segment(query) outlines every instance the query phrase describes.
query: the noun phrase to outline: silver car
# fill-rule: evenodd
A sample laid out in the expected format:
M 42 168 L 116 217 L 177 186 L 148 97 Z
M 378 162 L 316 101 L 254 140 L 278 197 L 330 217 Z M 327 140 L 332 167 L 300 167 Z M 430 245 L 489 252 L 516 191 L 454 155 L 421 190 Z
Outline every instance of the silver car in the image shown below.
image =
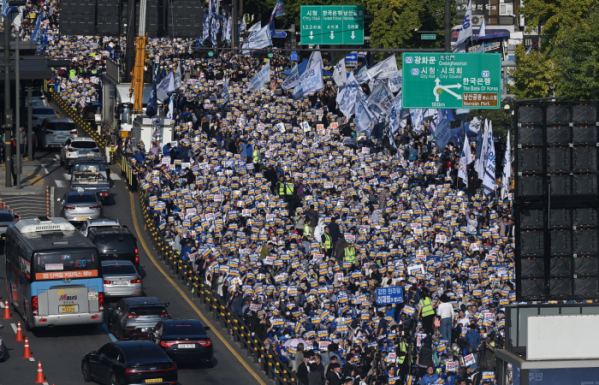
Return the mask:
M 10 210 L 0 210 L 0 236 L 2 239 L 5 238 L 6 232 L 9 225 L 16 223 L 15 218 L 11 212 Z
M 71 139 L 67 139 L 65 145 L 62 149 L 61 147 L 60 162 L 68 171 L 75 161 L 82 158 L 94 160 L 96 159 L 100 160 L 103 159 L 99 149 L 96 143 L 93 139 L 84 137 L 79 137 Z
M 93 228 L 104 227 L 117 228 L 121 228 L 120 220 L 116 219 L 104 218 L 104 219 L 88 220 L 81 226 L 80 232 L 86 237 L 88 236 L 89 230 Z
M 134 264 L 130 261 L 125 260 L 121 261 L 102 261 L 102 266 L 104 285 L 104 292 L 106 296 L 113 297 L 117 296 L 136 297 L 142 296 L 143 292 L 143 284 L 140 276 Z
M 40 140 L 43 148 L 62 148 L 69 139 L 77 138 L 78 133 L 77 128 L 73 120 L 69 118 L 63 118 L 53 117 L 51 118 L 47 118 L 42 121 L 40 129 L 41 131 Z
M 87 221 L 89 219 L 97 219 L 101 217 L 102 213 L 102 206 L 97 196 L 94 192 L 86 192 L 79 188 L 79 191 L 73 191 L 66 194 L 62 200 L 58 199 L 62 203 L 61 216 L 65 218 L 69 221 L 78 223 Z
M 172 319 L 165 308 L 169 305 L 154 297 L 142 297 L 138 298 L 127 298 L 121 299 L 109 315 L 108 325 L 109 331 L 119 339 L 147 339 L 149 331 L 161 320 Z
M 45 119 L 50 118 L 56 118 L 56 114 L 53 108 L 44 106 L 35 106 L 32 110 L 32 125 L 35 129 L 42 124 Z

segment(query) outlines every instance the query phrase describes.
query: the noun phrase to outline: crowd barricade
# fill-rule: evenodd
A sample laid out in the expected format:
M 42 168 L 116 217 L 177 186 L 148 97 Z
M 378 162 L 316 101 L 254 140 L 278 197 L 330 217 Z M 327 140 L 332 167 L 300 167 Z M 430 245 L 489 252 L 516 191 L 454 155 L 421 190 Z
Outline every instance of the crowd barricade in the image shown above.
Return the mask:
M 147 196 L 140 191 L 140 204 L 145 228 L 158 258 L 179 280 L 183 281 L 193 296 L 199 298 L 204 309 L 225 332 L 247 352 L 248 357 L 253 357 L 253 361 L 278 385 L 301 385 L 297 377 L 286 363 L 282 362 L 274 352 L 272 346 L 267 349 L 264 343 L 251 334 L 248 326 L 239 315 L 233 313 L 213 291 L 200 278 L 189 263 L 185 262 L 171 247 L 164 239 L 152 220 L 149 209 Z M 122 172 L 127 178 L 127 182 L 134 190 L 137 185 L 131 170 L 124 155 L 121 164 Z
M 89 122 L 85 121 L 81 115 L 75 108 L 71 108 L 69 104 L 63 99 L 61 95 L 55 92 L 50 88 L 51 97 L 65 114 L 75 122 L 77 126 L 81 128 L 86 135 L 95 140 L 102 153 L 104 153 L 105 147 L 105 140 L 99 135 L 97 131 Z

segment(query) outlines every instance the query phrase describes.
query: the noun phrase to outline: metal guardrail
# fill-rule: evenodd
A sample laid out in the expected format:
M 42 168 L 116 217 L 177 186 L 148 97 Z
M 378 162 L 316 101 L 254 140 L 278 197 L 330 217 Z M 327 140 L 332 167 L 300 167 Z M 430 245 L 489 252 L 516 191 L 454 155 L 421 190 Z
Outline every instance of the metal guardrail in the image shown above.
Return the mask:
M 245 322 L 236 314 L 232 313 L 218 297 L 212 292 L 208 286 L 201 282 L 200 278 L 193 268 L 178 255 L 174 251 L 161 235 L 151 219 L 145 194 L 140 192 L 140 201 L 144 223 L 153 246 L 158 256 L 168 268 L 172 272 L 187 285 L 188 290 L 201 300 L 205 310 L 212 314 L 213 319 L 219 323 L 220 327 L 228 332 L 234 341 L 240 343 L 241 347 L 246 349 L 248 357 L 253 356 L 253 360 L 270 379 L 274 380 L 276 385 L 301 385 L 299 380 L 288 365 L 282 362 L 274 352 L 272 346 L 267 349 L 262 341 L 253 336 Z M 136 190 L 136 181 L 133 177 L 132 169 L 128 165 L 125 157 L 123 155 L 121 166 L 122 172 L 128 184 L 132 189 Z

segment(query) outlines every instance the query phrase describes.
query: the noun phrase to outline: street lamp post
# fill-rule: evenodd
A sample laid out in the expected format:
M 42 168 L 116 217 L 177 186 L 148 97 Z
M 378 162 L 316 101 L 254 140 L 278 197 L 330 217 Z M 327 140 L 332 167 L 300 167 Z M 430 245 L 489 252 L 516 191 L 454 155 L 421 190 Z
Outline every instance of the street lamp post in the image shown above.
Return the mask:
M 15 119 L 16 123 L 15 125 L 16 143 L 15 172 L 17 175 L 17 189 L 21 188 L 21 166 L 22 159 L 21 148 L 22 136 L 20 132 L 20 75 L 19 64 L 20 66 L 19 58 L 20 54 L 19 47 L 19 42 L 22 36 L 22 30 L 18 27 L 16 25 L 12 35 L 15 39 Z

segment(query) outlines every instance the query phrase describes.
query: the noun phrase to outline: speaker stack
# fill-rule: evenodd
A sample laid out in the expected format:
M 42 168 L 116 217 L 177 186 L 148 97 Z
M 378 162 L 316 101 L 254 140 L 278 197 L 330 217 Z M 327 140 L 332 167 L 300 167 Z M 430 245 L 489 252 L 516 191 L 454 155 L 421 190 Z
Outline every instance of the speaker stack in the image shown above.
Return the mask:
M 516 177 L 515 200 L 515 218 L 517 299 L 523 301 L 574 300 L 599 299 L 599 215 L 598 156 L 599 146 L 597 102 L 566 102 L 556 103 L 516 104 L 516 140 L 515 159 Z

